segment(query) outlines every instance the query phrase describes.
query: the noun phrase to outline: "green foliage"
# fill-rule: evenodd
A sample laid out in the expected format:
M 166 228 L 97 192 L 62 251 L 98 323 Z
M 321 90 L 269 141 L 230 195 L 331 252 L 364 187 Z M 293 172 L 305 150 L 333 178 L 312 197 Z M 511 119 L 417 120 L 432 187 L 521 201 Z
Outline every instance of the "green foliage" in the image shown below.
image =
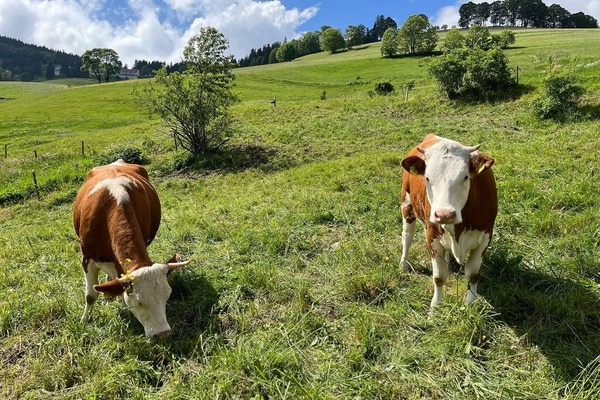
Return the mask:
M 363 40 L 364 34 L 358 26 L 349 25 L 346 29 L 344 36 L 345 41 L 347 48 L 351 49 L 355 46 L 359 46 L 363 44 L 364 38 Z
M 90 75 L 94 75 L 98 81 L 98 83 L 102 83 L 102 78 L 104 78 L 105 82 L 108 82 L 111 75 L 117 73 L 121 70 L 122 64 L 117 54 L 114 50 L 107 48 L 96 48 L 86 51 L 81 55 L 82 63 L 81 70 L 86 70 L 90 72 Z
M 193 155 L 216 149 L 224 143 L 223 138 L 229 134 L 231 120 L 228 108 L 238 100 L 230 89 L 235 77 L 232 72 L 233 62 L 223 53 L 228 47 L 228 42 L 220 32 L 214 28 L 201 28 L 200 34 L 191 37 L 184 51 L 184 61 L 188 69 L 183 73 L 176 72 L 168 75 L 164 66 L 156 75 L 154 82 L 140 90 L 134 89 L 135 94 L 142 107 L 152 114 L 156 113 L 161 117 L 178 144 Z
M 298 57 L 298 52 L 297 47 L 295 41 L 290 41 L 282 44 L 277 50 L 276 57 L 278 62 L 287 62 L 292 61 Z
M 144 156 L 141 149 L 133 146 L 115 146 L 107 150 L 94 156 L 95 165 L 102 165 L 109 164 L 118 160 L 122 158 L 125 162 L 143 165 L 148 164 L 148 157 Z
M 427 68 L 428 72 L 437 82 L 440 88 L 448 98 L 453 99 L 464 96 L 480 99 L 487 98 L 497 91 L 506 88 L 514 83 L 506 55 L 498 47 L 485 51 L 478 48 L 473 50 L 464 48 L 450 51 L 432 59 Z
M 449 99 L 454 99 L 458 97 L 464 85 L 464 77 L 467 71 L 465 60 L 469 52 L 465 49 L 457 49 L 446 53 L 441 56 L 435 57 L 431 60 L 427 67 L 428 74 L 435 79 L 442 92 L 444 92 Z
M 409 16 L 401 28 L 399 29 L 397 37 L 399 49 L 401 53 L 410 54 L 430 53 L 435 49 L 438 39 L 436 28 L 431 24 L 426 16 L 422 14 Z
M 392 57 L 398 53 L 398 30 L 394 28 L 387 28 L 383 34 L 381 42 L 381 53 L 382 57 Z
M 337 52 L 346 48 L 346 43 L 342 35 L 340 30 L 335 28 L 327 28 L 321 32 L 320 39 L 320 45 L 322 50 L 330 52 L 332 54 Z
M 577 115 L 582 97 L 586 90 L 577 83 L 576 77 L 569 73 L 559 72 L 552 68 L 543 79 L 542 86 L 539 95 L 536 96 L 532 102 L 532 108 L 535 115 L 541 119 L 552 119 L 562 121 L 572 118 Z
M 388 81 L 381 81 L 376 83 L 374 89 L 375 93 L 379 94 L 380 95 L 386 95 L 391 93 L 394 91 L 394 87 L 392 83 Z
M 493 45 L 492 35 L 487 27 L 479 25 L 473 25 L 468 31 L 465 38 L 465 45 L 471 49 L 489 50 Z
M 458 29 L 455 27 L 448 31 L 445 37 L 443 42 L 440 47 L 442 52 L 446 53 L 456 49 L 459 49 L 465 47 L 465 38 Z
M 493 44 L 503 49 L 507 49 L 511 45 L 515 43 L 516 39 L 515 35 L 513 31 L 505 28 L 501 33 L 497 34 L 492 34 L 492 40 Z

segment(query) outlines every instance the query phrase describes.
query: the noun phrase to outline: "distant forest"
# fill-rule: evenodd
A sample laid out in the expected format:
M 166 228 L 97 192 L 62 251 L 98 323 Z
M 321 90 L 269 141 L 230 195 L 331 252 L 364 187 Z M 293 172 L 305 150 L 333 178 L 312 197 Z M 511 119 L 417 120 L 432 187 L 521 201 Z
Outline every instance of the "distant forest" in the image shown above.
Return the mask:
M 552 28 L 598 28 L 598 20 L 581 12 L 573 14 L 556 3 L 548 6 L 541 0 L 499 0 L 490 3 L 486 2 L 478 3 L 469 2 L 460 5 L 458 27 L 467 28 L 473 25 L 485 25 L 515 27 Z M 89 78 L 88 71 L 81 71 L 82 60 L 80 56 L 25 43 L 16 39 L 0 36 L 0 80 L 9 81 L 13 80 L 28 81 L 46 80 L 57 78 Z M 279 62 L 277 52 L 285 43 L 287 52 L 291 47 L 295 55 L 294 58 L 322 51 L 320 44 L 320 34 L 331 26 L 323 26 L 320 31 L 310 31 L 303 34 L 297 39 L 269 44 L 257 49 L 252 49 L 248 55 L 238 60 L 234 60 L 241 68 Z M 387 28 L 397 29 L 398 25 L 392 18 L 378 15 L 372 27 L 368 28 L 364 25 L 348 26 L 342 34 L 349 47 L 380 41 Z M 132 68 L 139 69 L 142 77 L 150 76 L 165 64 L 168 72 L 184 71 L 186 66 L 180 63 L 168 64 L 158 61 L 136 60 Z M 447 25 L 435 27 L 439 30 L 447 30 Z

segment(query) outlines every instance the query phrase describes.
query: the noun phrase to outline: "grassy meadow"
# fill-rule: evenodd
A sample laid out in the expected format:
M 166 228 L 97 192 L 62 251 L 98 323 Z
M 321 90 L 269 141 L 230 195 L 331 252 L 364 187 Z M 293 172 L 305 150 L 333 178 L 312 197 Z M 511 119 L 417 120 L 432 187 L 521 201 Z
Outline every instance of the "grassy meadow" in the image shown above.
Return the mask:
M 148 84 L 143 80 L 100 84 L 86 82 L 0 83 L 0 155 L 0 399 L 589 399 L 600 398 L 600 67 L 600 30 L 530 30 L 516 30 L 516 44 L 506 52 L 512 67 L 519 67 L 519 87 L 502 99 L 486 103 L 450 102 L 441 97 L 425 69 L 428 57 L 380 58 L 379 43 L 334 55 L 320 53 L 288 63 L 238 69 L 235 89 L 242 101 L 233 108 L 235 134 L 223 149 L 189 169 L 177 170 L 184 155 L 177 151 L 158 119 L 141 114 L 132 95 L 132 87 Z M 144 338 L 142 325 L 131 315 L 119 313 L 119 301 L 96 305 L 90 324 L 79 324 L 85 301 L 79 244 L 71 224 L 72 202 L 89 168 L 119 150 L 133 146 L 141 150 L 163 206 L 162 225 L 148 252 L 159 263 L 178 252 L 195 262 L 169 276 L 173 290 L 166 312 L 174 333 L 161 342 Z M 431 269 L 421 228 L 410 253 L 416 271 L 405 275 L 401 270 L 400 161 L 426 133 L 436 133 L 471 145 L 482 143 L 482 150 L 494 156 L 500 208 L 492 243 L 483 262 L 479 300 L 465 308 L 466 281 L 460 270 L 448 281 L 444 306 L 430 314 Z M 567 122 L 537 121 L 530 112 L 530 104 L 551 62 L 576 74 L 587 91 L 579 118 Z M 375 84 L 383 79 L 393 83 L 397 91 L 387 96 L 371 95 Z M 405 102 L 404 85 L 414 80 L 415 85 Z M 40 199 L 33 188 L 32 172 L 36 172 Z

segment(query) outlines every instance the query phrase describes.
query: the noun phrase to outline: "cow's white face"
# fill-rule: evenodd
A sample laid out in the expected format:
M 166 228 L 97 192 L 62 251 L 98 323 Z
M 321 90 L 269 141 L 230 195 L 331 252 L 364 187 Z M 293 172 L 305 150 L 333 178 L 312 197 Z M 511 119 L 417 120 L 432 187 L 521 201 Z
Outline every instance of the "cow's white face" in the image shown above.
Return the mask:
M 431 206 L 430 221 L 437 224 L 458 224 L 462 222 L 461 211 L 466 204 L 470 188 L 471 176 L 470 171 L 471 149 L 457 142 L 449 141 L 441 141 L 430 147 L 424 151 L 426 165 L 424 174 L 427 196 Z
M 170 267 L 166 264 L 155 264 L 151 266 L 140 268 L 130 273 L 124 278 L 131 282 L 124 294 L 124 301 L 134 315 L 144 327 L 146 337 L 162 337 L 168 335 L 171 329 L 167 321 L 166 314 L 166 303 L 171 294 L 172 290 L 167 281 L 167 273 Z

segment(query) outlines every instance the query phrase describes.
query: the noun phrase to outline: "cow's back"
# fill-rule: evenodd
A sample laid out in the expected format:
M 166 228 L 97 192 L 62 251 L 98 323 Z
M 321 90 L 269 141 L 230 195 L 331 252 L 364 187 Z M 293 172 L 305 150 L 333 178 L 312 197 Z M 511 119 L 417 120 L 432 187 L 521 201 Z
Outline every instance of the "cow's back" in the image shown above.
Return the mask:
M 146 170 L 138 165 L 119 162 L 94 168 L 88 173 L 85 183 L 78 193 L 74 203 L 73 216 L 74 229 L 79 237 L 84 258 L 98 261 L 119 263 L 118 254 L 115 254 L 117 248 L 124 254 L 130 249 L 144 249 L 154 239 L 160 223 L 160 202 L 155 190 L 149 182 Z

